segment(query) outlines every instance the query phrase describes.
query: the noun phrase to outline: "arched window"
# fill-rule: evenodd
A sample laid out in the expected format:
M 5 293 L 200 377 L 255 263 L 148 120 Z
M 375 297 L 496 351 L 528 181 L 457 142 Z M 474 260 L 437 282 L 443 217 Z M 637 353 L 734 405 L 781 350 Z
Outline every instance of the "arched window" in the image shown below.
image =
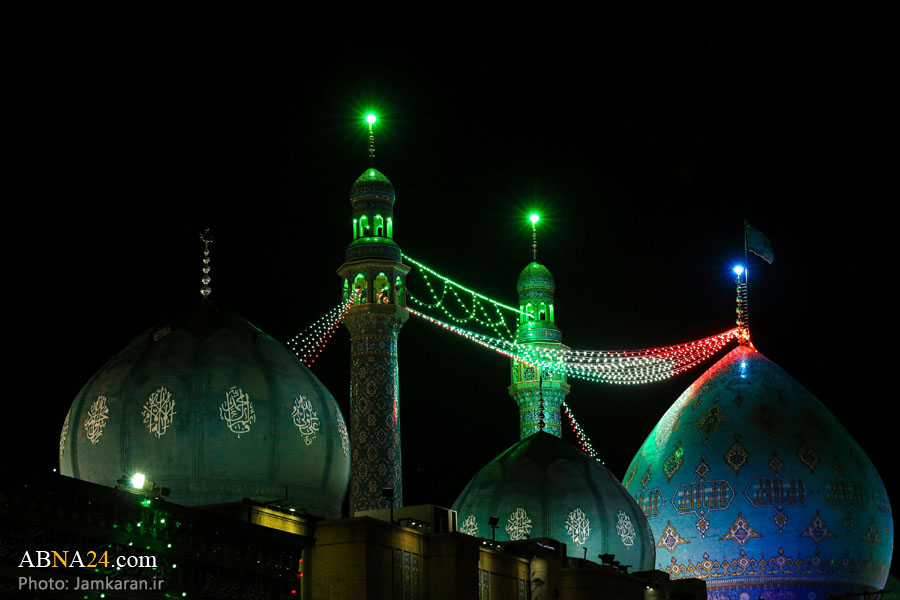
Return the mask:
M 343 291 L 342 296 L 344 301 L 346 302 L 349 298 L 349 282 L 347 278 L 344 278 L 343 283 Z
M 363 273 L 359 273 L 355 276 L 354 283 L 354 294 L 358 294 L 357 303 L 364 303 L 368 302 L 368 293 L 366 277 Z
M 395 304 L 401 305 L 405 305 L 403 297 L 404 292 L 403 287 L 403 282 L 401 276 L 398 275 L 395 280 L 394 292 Z M 389 221 L 390 224 L 390 218 Z
M 525 309 L 525 311 L 527 314 L 526 320 L 534 320 L 534 307 L 531 303 L 527 303 Z
M 387 235 L 388 239 L 393 237 L 392 230 L 392 217 L 388 217 L 387 220 Z
M 374 228 L 373 235 L 378 236 L 384 236 L 384 221 L 382 215 L 375 215 L 374 220 Z
M 376 294 L 376 302 L 385 303 L 390 303 L 390 286 L 386 275 L 382 272 L 380 272 L 375 279 L 374 283 L 374 287 Z
M 358 236 L 358 220 L 354 218 L 353 221 L 353 239 L 356 240 Z
M 537 319 L 541 321 L 543 321 L 547 319 L 547 308 L 545 303 L 541 303 L 539 306 Z
M 368 218 L 365 214 L 359 218 L 359 236 L 364 237 L 368 235 L 370 226 Z
M 549 309 L 549 314 L 550 320 L 551 322 L 555 322 L 554 317 L 554 308 L 552 304 L 550 304 Z

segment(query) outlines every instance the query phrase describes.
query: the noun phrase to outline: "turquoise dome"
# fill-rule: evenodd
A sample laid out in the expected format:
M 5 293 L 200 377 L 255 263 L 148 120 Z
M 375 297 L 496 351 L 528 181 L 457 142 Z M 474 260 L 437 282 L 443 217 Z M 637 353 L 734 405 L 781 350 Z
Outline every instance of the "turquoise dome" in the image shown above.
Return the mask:
M 520 295 L 529 290 L 532 294 L 542 292 L 550 298 L 555 290 L 555 281 L 550 271 L 544 266 L 534 261 L 524 267 L 517 280 L 517 290 Z
M 741 600 L 764 598 L 824 600 L 829 593 L 881 589 L 889 572 L 893 542 L 892 513 L 884 486 L 870 459 L 825 406 L 782 369 L 753 349 L 741 346 L 731 351 L 685 390 L 657 424 L 630 465 L 623 483 L 646 513 L 657 542 L 656 569 L 667 571 L 672 578 L 698 578 L 706 580 L 710 598 Z
M 330 393 L 287 348 L 246 321 L 203 301 L 187 314 L 164 321 L 138 337 L 95 374 L 76 397 L 65 420 L 60 441 L 61 474 L 113 487 L 121 477 L 140 471 L 157 486 L 171 488 L 170 501 L 188 506 L 238 502 L 245 497 L 260 501 L 288 498 L 282 502 L 327 518 L 339 517 L 349 478 L 349 441 L 342 414 Z
M 375 168 L 367 168 L 356 180 L 352 186 L 350 195 L 351 203 L 355 203 L 359 200 L 365 199 L 386 201 L 393 202 L 395 199 L 395 194 L 393 186 L 386 176 Z
M 457 511 L 460 531 L 474 536 L 490 538 L 493 532 L 487 520 L 494 515 L 500 520 L 495 533 L 498 541 L 546 537 L 566 543 L 569 556 L 582 558 L 586 546 L 588 559 L 596 561 L 598 554 L 614 554 L 617 561 L 632 566 L 633 571 L 653 568 L 654 542 L 646 519 L 638 506 L 612 474 L 600 463 L 582 451 L 559 438 L 540 431 L 513 445 L 481 469 L 469 483 L 452 506 Z

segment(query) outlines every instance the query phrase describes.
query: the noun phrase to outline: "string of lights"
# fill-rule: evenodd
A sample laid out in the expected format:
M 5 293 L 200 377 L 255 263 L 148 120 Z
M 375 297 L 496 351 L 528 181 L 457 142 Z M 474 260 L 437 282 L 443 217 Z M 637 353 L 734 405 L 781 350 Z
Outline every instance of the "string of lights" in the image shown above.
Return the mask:
M 598 456 L 598 454 L 592 445 L 589 438 L 581 426 L 577 421 L 571 409 L 564 400 L 561 405 L 565 414 L 569 420 L 579 445 L 583 451 L 593 458 L 604 464 L 605 464 Z
M 537 367 L 545 372 L 562 372 L 572 377 L 592 381 L 625 385 L 644 384 L 667 379 L 694 367 L 723 348 L 730 341 L 739 338 L 741 329 L 737 328 L 700 340 L 679 345 L 630 351 L 582 351 L 562 350 L 522 344 L 473 332 L 442 321 L 406 306 L 410 313 L 500 354 Z
M 306 366 L 311 366 L 322 352 L 336 329 L 343 319 L 349 309 L 359 299 L 360 291 L 356 290 L 353 296 L 334 307 L 287 342 L 288 346 Z
M 432 300 L 428 301 L 413 294 L 407 284 L 407 297 L 422 310 L 440 310 L 446 318 L 459 325 L 476 323 L 481 326 L 492 331 L 497 336 L 511 340 L 514 336 L 514 328 L 510 327 L 506 315 L 511 312 L 514 325 L 522 311 L 489 298 L 455 282 L 403 253 L 403 258 L 419 270 L 415 271 L 420 275 L 426 286 Z M 436 291 L 428 275 L 442 281 L 440 292 Z M 452 298 L 456 306 L 448 306 L 448 301 Z M 461 292 L 468 296 L 465 301 Z

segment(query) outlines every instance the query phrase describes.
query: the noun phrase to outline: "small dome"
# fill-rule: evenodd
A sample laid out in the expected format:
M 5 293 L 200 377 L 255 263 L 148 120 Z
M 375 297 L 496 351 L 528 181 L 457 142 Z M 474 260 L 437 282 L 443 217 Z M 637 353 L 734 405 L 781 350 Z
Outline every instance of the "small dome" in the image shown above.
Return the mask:
M 590 559 L 596 560 L 598 554 L 612 554 L 623 564 L 632 565 L 633 570 L 652 569 L 654 556 L 654 542 L 644 514 L 618 481 L 603 465 L 572 445 L 548 433 L 539 432 L 513 445 L 481 469 L 469 483 L 452 506 L 458 513 L 460 530 L 470 535 L 490 538 L 492 531 L 487 520 L 494 515 L 500 519 L 496 532 L 497 541 L 547 537 L 566 543 L 569 557 L 584 557 L 584 546 Z
M 357 179 L 352 186 L 350 195 L 351 203 L 364 198 L 373 199 L 386 200 L 392 202 L 396 199 L 393 186 L 386 176 L 376 169 L 372 168 L 367 168 Z
M 645 511 L 658 543 L 656 569 L 667 571 L 672 578 L 705 578 L 711 598 L 825 598 L 830 594 L 862 589 L 881 589 L 888 574 L 892 551 L 893 529 L 891 509 L 883 483 L 866 454 L 826 407 L 787 373 L 754 349 L 738 346 L 709 369 L 678 398 L 649 435 L 626 473 L 625 485 Z
M 80 391 L 67 416 L 59 443 L 62 474 L 112 487 L 120 478 L 140 471 L 157 486 L 171 488 L 170 501 L 190 506 L 240 501 L 244 496 L 259 501 L 281 500 L 320 516 L 339 517 L 349 478 L 349 441 L 343 417 L 331 394 L 287 348 L 249 323 L 204 301 L 186 315 L 165 321 L 137 338 L 98 372 Z
M 517 290 L 520 295 L 526 290 L 544 290 L 552 295 L 555 290 L 555 282 L 553 277 L 549 270 L 544 266 L 536 262 L 531 262 L 522 270 L 517 280 Z

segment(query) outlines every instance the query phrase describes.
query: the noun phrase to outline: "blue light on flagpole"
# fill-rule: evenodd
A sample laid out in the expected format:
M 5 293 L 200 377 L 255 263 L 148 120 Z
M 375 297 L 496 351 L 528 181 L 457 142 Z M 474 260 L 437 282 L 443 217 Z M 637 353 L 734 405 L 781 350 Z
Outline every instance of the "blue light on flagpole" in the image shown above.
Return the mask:
M 744 267 L 740 265 L 738 265 L 733 268 L 734 273 L 739 276 L 744 272 Z

